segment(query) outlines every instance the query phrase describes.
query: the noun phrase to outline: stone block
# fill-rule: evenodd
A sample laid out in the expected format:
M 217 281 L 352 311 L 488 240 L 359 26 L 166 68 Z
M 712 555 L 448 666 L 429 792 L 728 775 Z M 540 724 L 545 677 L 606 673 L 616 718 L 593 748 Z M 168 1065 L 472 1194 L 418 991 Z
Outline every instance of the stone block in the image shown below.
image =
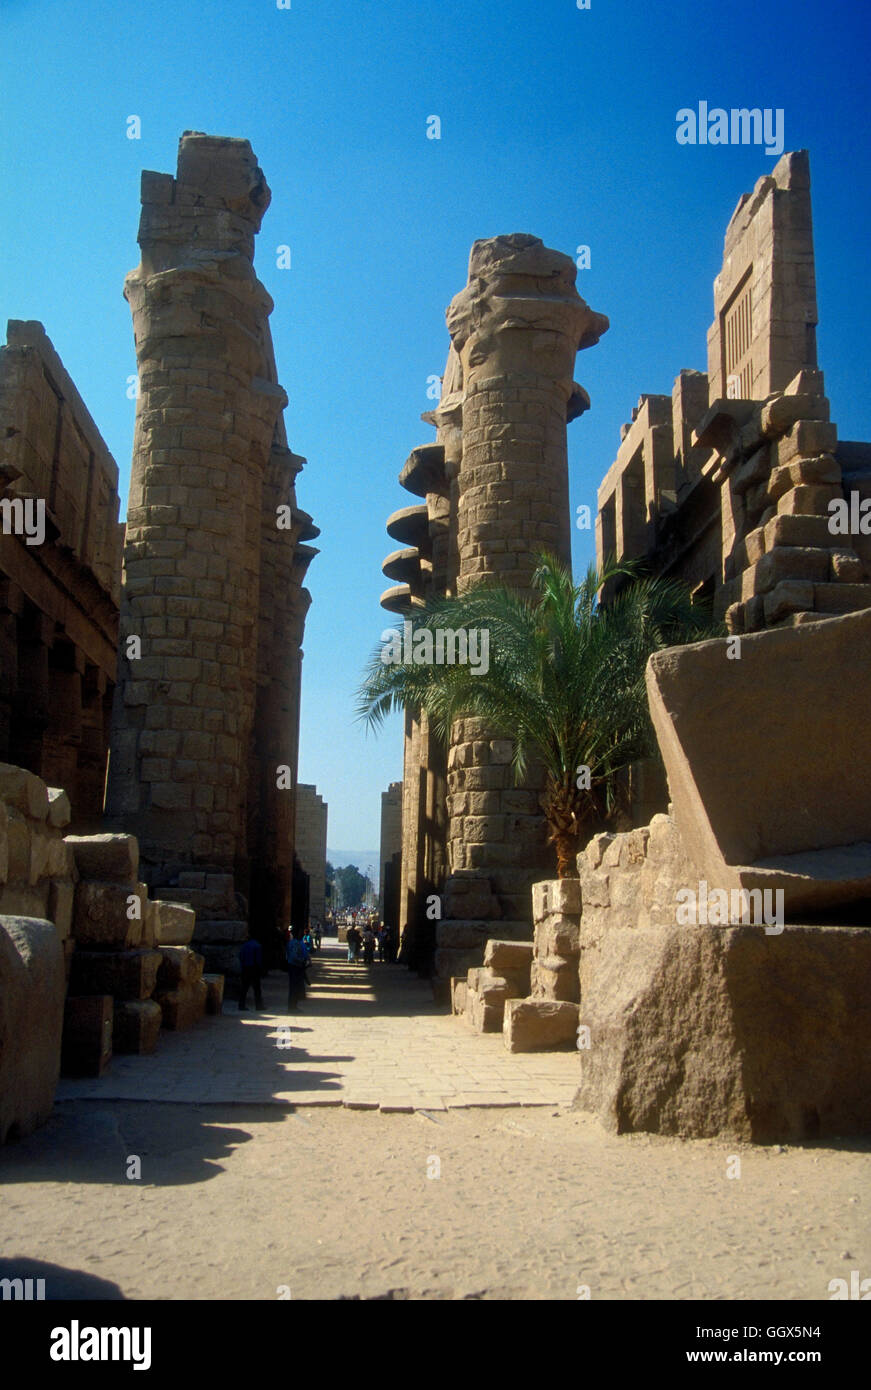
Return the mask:
M 244 921 L 231 921 L 197 918 L 193 936 L 195 942 L 207 941 L 215 943 L 242 943 L 248 938 L 248 924 Z
M 773 625 L 795 613 L 813 611 L 814 607 L 815 586 L 812 582 L 784 580 L 764 595 L 764 613 L 766 623 Z
M 502 1029 L 504 1006 L 504 1000 L 495 1001 L 477 993 L 467 992 L 466 1001 L 465 1019 L 476 1033 L 498 1032 Z
M 48 884 L 33 886 L 8 883 L 0 891 L 0 915 L 44 920 L 48 915 Z
M 190 908 L 179 904 L 158 899 L 150 902 L 151 917 L 154 933 L 154 944 L 159 947 L 168 946 L 187 946 L 193 938 L 197 924 L 196 913 Z
M 140 946 L 145 905 L 137 886 L 86 880 L 78 883 L 75 890 L 73 918 L 73 934 L 79 946 L 122 951 Z M 129 916 L 135 909 L 132 899 L 137 899 L 139 916 Z
M 65 1004 L 62 1043 L 61 1067 L 65 1076 L 102 1076 L 111 1062 L 114 1013 L 113 1000 L 110 995 L 92 995 L 88 996 L 68 996 Z
M 569 958 L 554 955 L 537 958 L 532 965 L 530 975 L 530 992 L 531 998 L 579 1003 L 580 998 L 580 986 L 577 957 Z
M 202 978 L 207 987 L 206 1006 L 206 1013 L 219 1016 L 222 1012 L 224 992 L 225 978 L 222 974 L 204 974 Z
M 225 976 L 236 977 L 240 976 L 239 953 L 241 948 L 239 945 L 225 944 L 198 943 L 198 952 L 204 958 L 204 971 L 211 973 L 218 973 Z
M 208 994 L 208 986 L 201 978 L 192 982 L 167 991 L 159 992 L 155 998 L 160 1007 L 162 1015 L 162 1026 L 169 1031 L 179 1031 L 189 1028 L 201 1020 L 205 1013 Z
M 581 898 L 580 881 L 575 877 L 565 879 L 541 881 L 532 885 L 533 905 L 533 917 L 536 922 L 552 913 L 579 915 L 581 910 Z
M 460 1015 L 464 1013 L 466 1009 L 467 993 L 467 983 L 465 979 L 456 976 L 451 978 L 451 1003 L 452 1013 L 456 1015 Z
M 129 885 L 132 889 L 138 880 L 139 851 L 138 842 L 135 836 L 123 834 L 99 834 L 90 836 L 66 836 L 66 843 L 72 847 L 78 872 L 81 878 Z
M 580 915 L 572 916 L 552 914 L 536 924 L 535 931 L 535 954 L 541 957 L 552 955 L 561 956 L 577 956 L 579 951 Z
M 564 1050 L 574 1048 L 577 1040 L 578 1014 L 578 1005 L 570 1002 L 527 999 L 507 1000 L 504 1011 L 503 1040 L 508 1052 L 524 1052 L 544 1050 Z
M 464 976 L 470 968 L 480 965 L 482 957 L 483 947 L 483 941 L 481 948 L 476 950 L 465 950 L 437 947 L 434 954 L 434 972 L 437 977 L 446 982 L 453 976 Z
M 688 1137 L 721 1137 L 754 1142 L 796 1142 L 871 1132 L 871 1058 L 864 1032 L 855 1022 L 867 1012 L 867 982 L 871 968 L 871 929 L 864 927 L 786 926 L 782 934 L 766 936 L 758 927 L 695 927 L 609 932 L 601 940 L 585 987 L 580 1022 L 590 1028 L 590 1048 L 580 1051 L 581 1079 L 575 1106 L 594 1112 L 607 1127 L 622 1133 L 638 1130 Z
M 24 1137 L 47 1119 L 52 1109 L 60 1065 L 65 986 L 64 956 L 61 942 L 51 922 L 3 914 L 0 918 L 0 1145 L 9 1137 Z
M 31 820 L 43 821 L 48 817 L 49 803 L 48 792 L 44 782 L 34 774 L 22 768 L 0 762 L 0 799 L 9 807 L 17 809 L 22 815 Z
M 132 1053 L 146 1055 L 155 1051 L 162 1022 L 161 1007 L 153 999 L 137 999 L 124 1001 L 115 1001 L 113 1032 L 113 1049 L 115 1053 Z
M 528 975 L 533 956 L 533 946 L 532 942 L 488 939 L 484 954 L 484 966 L 498 973 L 510 972 Z
M 149 998 L 155 989 L 162 960 L 160 952 L 148 950 L 106 951 L 90 951 L 77 947 L 72 957 L 70 979 L 71 993 L 78 995 L 96 995 L 107 994 L 119 1000 L 143 1000 Z
M 48 822 L 51 827 L 62 829 L 69 825 L 71 818 L 71 809 L 68 795 L 64 789 L 48 787 L 47 792 L 49 805 L 48 810 Z
M 30 846 L 31 828 L 24 814 L 14 807 L 6 807 L 7 870 L 6 879 L 9 884 L 28 884 L 30 880 L 31 852 Z
M 160 946 L 159 951 L 161 958 L 157 979 L 157 988 L 161 991 L 167 991 L 182 986 L 189 986 L 202 977 L 204 966 L 204 958 L 186 946 Z
M 61 939 L 65 939 L 71 935 L 72 925 L 75 886 L 71 880 L 56 879 L 51 882 L 48 889 L 47 915 L 54 924 Z
M 871 782 L 864 772 L 871 760 L 871 725 L 867 717 L 867 692 L 871 685 L 871 611 L 747 635 L 742 638 L 741 661 L 727 660 L 725 638 L 659 652 L 648 661 L 647 686 L 653 724 L 666 766 L 676 822 L 688 855 L 711 888 L 783 890 L 787 918 L 805 910 L 826 910 L 871 896 Z

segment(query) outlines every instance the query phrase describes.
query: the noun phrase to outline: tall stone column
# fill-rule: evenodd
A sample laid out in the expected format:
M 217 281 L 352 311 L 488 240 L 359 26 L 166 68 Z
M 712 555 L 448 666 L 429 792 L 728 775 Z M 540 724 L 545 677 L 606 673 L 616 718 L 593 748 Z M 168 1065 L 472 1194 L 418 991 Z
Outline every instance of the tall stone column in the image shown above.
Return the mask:
M 590 404 L 585 392 L 572 381 L 576 351 L 595 344 L 608 327 L 608 319 L 590 309 L 577 293 L 575 262 L 530 235 L 511 235 L 476 242 L 471 251 L 468 286 L 448 306 L 447 324 L 462 371 L 462 449 L 457 480 L 458 593 L 489 577 L 528 593 L 538 551 L 546 550 L 571 563 L 566 424 Z M 511 742 L 494 738 L 481 720 L 458 720 L 448 757 L 450 882 L 447 890 L 446 917 L 471 917 L 473 899 L 482 913 L 532 923 L 529 887 L 536 877 L 553 876 L 552 854 L 547 848 L 538 795 L 544 783 L 539 769 L 531 769 L 524 787 L 515 787 L 510 767 Z M 487 904 L 486 882 L 470 885 L 469 878 L 488 881 L 500 909 Z
M 139 837 L 144 877 L 157 888 L 177 883 L 179 869 L 206 868 L 224 885 L 247 855 L 248 774 L 256 695 L 264 484 L 285 392 L 276 384 L 268 322 L 273 303 L 253 271 L 254 238 L 271 196 L 248 141 L 186 133 L 180 140 L 177 177 L 147 172 L 142 177 L 141 263 L 124 283 L 135 332 L 139 387 L 124 561 L 119 678 L 114 716 L 107 801 L 108 817 Z

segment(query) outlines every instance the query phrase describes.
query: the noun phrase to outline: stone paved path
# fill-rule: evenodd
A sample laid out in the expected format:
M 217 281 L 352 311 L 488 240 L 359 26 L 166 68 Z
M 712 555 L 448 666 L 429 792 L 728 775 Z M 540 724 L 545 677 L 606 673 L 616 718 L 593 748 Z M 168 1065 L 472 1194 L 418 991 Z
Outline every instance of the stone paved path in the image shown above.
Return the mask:
M 57 1101 L 80 1099 L 213 1103 L 266 1103 L 404 1111 L 489 1106 L 551 1106 L 571 1103 L 577 1083 L 576 1053 L 508 1054 L 500 1034 L 477 1035 L 463 1022 L 433 1005 L 430 986 L 399 965 L 348 965 L 345 948 L 327 939 L 312 965 L 310 992 L 299 1013 L 288 1015 L 285 1008 L 286 977 L 274 971 L 264 983 L 264 1013 L 239 1013 L 235 1003 L 228 1003 L 224 1015 L 208 1018 L 184 1033 L 161 1033 L 156 1053 L 149 1057 L 117 1056 L 104 1078 L 61 1081 Z

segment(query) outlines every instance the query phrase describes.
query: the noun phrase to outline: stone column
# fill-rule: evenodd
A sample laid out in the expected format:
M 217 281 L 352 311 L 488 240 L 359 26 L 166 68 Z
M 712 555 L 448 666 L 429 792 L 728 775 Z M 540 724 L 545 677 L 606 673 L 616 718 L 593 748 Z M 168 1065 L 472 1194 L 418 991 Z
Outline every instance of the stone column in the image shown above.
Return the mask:
M 177 177 L 146 172 L 142 177 L 141 265 L 126 278 L 125 293 L 132 310 L 139 374 L 139 390 L 124 560 L 119 680 L 114 719 L 106 814 L 140 839 L 144 879 L 157 888 L 175 885 L 179 869 L 195 867 L 230 874 L 247 856 L 248 771 L 258 665 L 258 613 L 265 474 L 285 393 L 275 382 L 268 322 L 272 302 L 253 270 L 254 238 L 271 198 L 248 141 L 186 133 L 180 140 Z M 129 656 L 128 638 L 141 639 L 141 656 Z
M 592 311 L 577 293 L 575 262 L 529 235 L 511 235 L 476 242 L 471 252 L 468 285 L 450 304 L 446 320 L 462 373 L 462 452 L 457 481 L 457 590 L 460 594 L 484 578 L 495 579 L 528 593 L 538 551 L 546 549 L 571 563 L 571 519 L 569 509 L 566 424 L 589 405 L 585 392 L 572 381 L 576 351 L 595 344 L 608 327 L 608 319 Z M 524 787 L 515 787 L 510 768 L 511 742 L 493 738 L 480 719 L 458 721 L 448 758 L 450 863 L 452 874 L 489 880 L 504 918 L 532 923 L 529 885 L 536 878 L 553 876 L 553 855 L 547 848 L 538 798 L 543 783 L 540 771 L 532 769 Z M 445 913 L 448 918 L 468 916 L 469 883 L 461 882 L 461 901 L 454 903 L 449 883 Z

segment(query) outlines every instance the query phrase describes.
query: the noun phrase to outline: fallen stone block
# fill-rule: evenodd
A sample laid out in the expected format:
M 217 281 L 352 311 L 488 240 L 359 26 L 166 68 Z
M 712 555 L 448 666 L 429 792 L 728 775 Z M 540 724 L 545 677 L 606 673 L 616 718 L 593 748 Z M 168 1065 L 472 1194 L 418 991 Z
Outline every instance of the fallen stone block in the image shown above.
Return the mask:
M 578 1023 L 578 1005 L 567 1001 L 532 1000 L 528 998 L 507 1001 L 504 1007 L 503 1040 L 508 1051 L 517 1052 L 574 1048 L 576 1044 Z
M 116 951 L 130 949 L 140 945 L 145 905 L 138 886 L 88 880 L 78 882 L 75 891 L 73 918 L 73 936 L 82 948 L 101 947 Z
M 647 663 L 647 686 L 651 715 L 667 771 L 676 824 L 690 858 L 710 888 L 783 891 L 786 921 L 871 897 L 871 781 L 865 771 L 871 757 L 871 723 L 867 718 L 867 692 L 871 683 L 871 612 L 865 611 L 741 637 L 741 660 L 728 660 L 726 637 L 657 652 Z
M 38 776 L 22 768 L 0 762 L 0 801 L 4 802 L 8 808 L 13 807 L 30 820 L 43 821 L 47 818 L 49 809 L 49 800 L 47 787 Z
M 533 958 L 533 943 L 488 939 L 484 954 L 484 966 L 498 973 L 524 971 L 528 974 Z
M 497 1032 L 501 1030 L 503 1018 L 504 999 L 496 1003 L 488 1000 L 479 993 L 467 992 L 467 1005 L 464 1017 L 476 1033 Z
M 206 1013 L 219 1016 L 222 1012 L 225 978 L 222 974 L 204 974 L 202 978 L 207 987 Z
M 205 1015 L 208 987 L 203 980 L 199 979 L 190 984 L 182 985 L 172 990 L 160 992 L 154 997 L 160 1007 L 162 1015 L 162 1026 L 170 1031 L 179 1031 L 189 1028 L 199 1021 Z
M 89 995 L 108 994 L 117 1000 L 135 1001 L 149 999 L 158 983 L 158 972 L 163 960 L 160 952 L 140 949 L 121 952 L 90 951 L 77 948 L 72 957 L 70 981 L 71 992 L 76 995 Z
M 197 922 L 196 914 L 191 908 L 174 902 L 155 900 L 149 904 L 154 935 L 154 944 L 159 947 L 166 946 L 188 946 L 193 938 Z
M 159 991 L 165 991 L 192 984 L 201 979 L 205 963 L 203 956 L 184 946 L 161 946 L 158 953 L 161 957 L 157 978 L 157 987 Z
M 767 936 L 762 928 L 701 926 L 609 931 L 593 950 L 579 1021 L 589 1028 L 589 1048 L 580 1050 L 581 1079 L 574 1106 L 596 1113 L 603 1125 L 618 1132 L 645 1131 L 694 1138 L 720 1136 L 765 1144 L 871 1133 L 871 1052 L 867 1040 L 868 982 L 871 977 L 871 927 L 789 926 L 781 934 Z
M 248 924 L 244 921 L 214 920 L 197 918 L 193 936 L 194 942 L 207 941 L 214 943 L 243 943 L 248 937 Z
M 113 1033 L 113 1049 L 115 1053 L 130 1053 L 146 1055 L 155 1051 L 162 1022 L 161 1007 L 152 999 L 115 1001 Z
M 65 1004 L 62 1042 L 61 1069 L 65 1076 L 102 1076 L 111 1062 L 114 1012 L 113 1000 L 110 995 L 68 996 Z
M 80 878 L 130 885 L 131 891 L 138 881 L 139 853 L 138 841 L 135 836 L 123 834 L 98 834 L 90 836 L 66 836 L 66 843 L 72 847 Z
M 29 1134 L 51 1114 L 60 1067 L 65 985 L 63 948 L 53 925 L 49 921 L 4 915 L 0 919 L 0 1142 Z

